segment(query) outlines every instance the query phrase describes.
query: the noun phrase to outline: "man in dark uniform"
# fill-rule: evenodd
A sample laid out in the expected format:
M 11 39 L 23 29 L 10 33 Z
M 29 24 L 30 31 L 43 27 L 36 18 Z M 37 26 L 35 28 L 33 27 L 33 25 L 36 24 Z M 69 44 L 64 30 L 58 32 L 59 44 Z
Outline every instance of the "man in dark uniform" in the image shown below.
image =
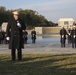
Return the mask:
M 24 45 L 23 41 L 23 34 L 22 30 L 25 30 L 26 28 L 25 24 L 24 23 L 19 17 L 19 13 L 16 11 L 14 11 L 13 14 L 12 18 L 9 19 L 6 31 L 7 37 L 6 39 L 9 40 L 9 49 L 11 49 L 11 53 L 12 59 L 14 62 L 16 58 L 16 50 L 17 48 L 18 59 L 19 61 L 22 60 L 22 48 L 24 48 L 24 47 L 23 43 Z
M 71 44 L 71 31 L 72 31 L 69 27 L 68 31 L 67 35 L 68 33 L 68 44 Z
M 76 29 L 74 25 L 71 33 L 72 39 L 72 48 L 76 48 Z
M 64 27 L 62 25 L 62 29 L 60 31 L 61 41 L 60 39 L 61 45 L 61 47 L 65 47 L 66 35 L 67 33 Z
M 0 44 L 2 44 L 2 40 L 3 36 L 2 35 L 2 31 L 0 29 Z
M 28 36 L 27 38 L 28 33 L 25 29 L 23 33 L 24 43 L 27 44 Z
M 5 34 L 4 30 L 2 30 L 2 37 L 3 35 L 2 40 L 2 44 L 4 44 Z
M 31 33 L 32 39 L 32 43 L 35 43 L 36 37 L 36 32 L 34 28 Z

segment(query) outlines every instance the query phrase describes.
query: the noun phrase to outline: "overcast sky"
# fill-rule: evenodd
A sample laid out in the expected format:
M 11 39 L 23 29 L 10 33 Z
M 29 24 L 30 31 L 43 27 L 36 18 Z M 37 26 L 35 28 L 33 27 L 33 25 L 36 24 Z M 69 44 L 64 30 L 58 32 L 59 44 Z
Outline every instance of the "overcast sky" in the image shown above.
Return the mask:
M 61 18 L 73 18 L 76 22 L 76 7 L 75 9 L 76 5 L 76 0 L 0 0 L 0 6 L 3 6 L 7 8 L 5 9 L 15 9 L 19 8 L 26 9 L 30 9 L 35 10 L 40 14 L 44 16 L 46 16 L 44 17 L 48 20 L 50 20 L 54 22 L 59 22 L 57 21 Z

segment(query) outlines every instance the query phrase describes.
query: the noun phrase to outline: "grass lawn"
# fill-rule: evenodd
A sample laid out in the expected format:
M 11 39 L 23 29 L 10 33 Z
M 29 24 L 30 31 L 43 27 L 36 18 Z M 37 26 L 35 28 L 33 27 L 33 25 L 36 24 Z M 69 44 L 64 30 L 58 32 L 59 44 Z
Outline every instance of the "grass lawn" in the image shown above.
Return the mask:
M 18 60 L 14 61 L 11 61 L 11 57 L 10 54 L 0 54 L 0 75 L 76 75 L 76 54 L 61 54 L 57 55 L 45 54 L 47 55 L 43 54 L 23 54 L 23 60 L 20 62 L 16 61 Z

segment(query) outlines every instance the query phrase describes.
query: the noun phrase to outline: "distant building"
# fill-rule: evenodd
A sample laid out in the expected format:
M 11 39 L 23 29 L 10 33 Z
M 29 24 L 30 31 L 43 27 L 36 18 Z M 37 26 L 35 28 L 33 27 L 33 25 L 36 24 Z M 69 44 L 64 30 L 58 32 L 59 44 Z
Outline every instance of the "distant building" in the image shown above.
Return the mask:
M 61 28 L 62 27 L 35 27 L 35 30 L 37 34 L 59 34 L 59 32 Z
M 3 22 L 1 26 L 1 29 L 6 32 L 6 28 L 8 23 L 7 22 Z
M 72 26 L 74 23 L 75 22 L 73 18 L 60 18 L 60 20 L 58 22 L 58 26 L 61 27 L 61 26 L 68 27 L 72 27 Z

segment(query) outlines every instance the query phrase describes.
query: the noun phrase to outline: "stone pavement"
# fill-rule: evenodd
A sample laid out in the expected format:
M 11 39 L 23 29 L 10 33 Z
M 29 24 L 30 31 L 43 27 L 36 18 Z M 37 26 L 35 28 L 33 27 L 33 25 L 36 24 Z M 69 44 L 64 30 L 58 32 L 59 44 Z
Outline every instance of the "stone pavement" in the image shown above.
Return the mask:
M 53 42 L 47 41 L 48 42 L 44 41 L 46 42 L 38 42 L 35 44 L 30 43 L 26 44 L 25 45 L 25 49 L 23 49 L 23 54 L 26 54 L 24 53 L 29 54 L 71 54 L 76 53 L 76 47 L 74 50 L 71 46 L 71 45 L 66 44 L 66 47 L 65 48 L 61 48 L 60 45 L 60 43 L 56 41 L 57 42 Z M 0 45 L 0 54 L 6 53 L 10 53 L 12 51 L 8 49 L 8 45 Z

